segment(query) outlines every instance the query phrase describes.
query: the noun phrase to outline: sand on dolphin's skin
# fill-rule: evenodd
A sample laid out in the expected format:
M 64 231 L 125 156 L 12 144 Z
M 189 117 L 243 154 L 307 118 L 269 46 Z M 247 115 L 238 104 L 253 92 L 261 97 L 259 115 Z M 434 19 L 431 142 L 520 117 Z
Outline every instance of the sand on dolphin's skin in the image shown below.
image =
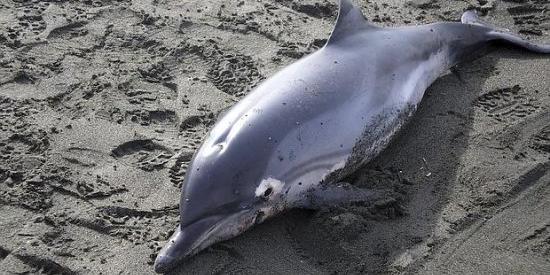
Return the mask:
M 151 274 L 154 257 L 178 223 L 179 189 L 191 156 L 221 112 L 235 103 L 266 77 L 324 44 L 334 24 L 337 8 L 336 1 L 317 0 L 295 1 L 290 0 L 202 1 L 132 0 L 46 1 L 4 0 L 0 2 L 0 273 L 91 274 Z M 514 273 L 542 274 L 550 271 L 550 58 L 507 47 L 492 47 L 486 56 L 461 65 L 432 84 L 412 121 L 378 158 L 346 180 L 356 185 L 385 191 L 387 196 L 371 203 L 321 211 L 295 210 L 268 221 L 234 239 L 214 245 L 177 268 L 173 274 L 256 273 L 316 274 L 325 273 Z M 505 27 L 535 41 L 550 41 L 550 4 L 546 1 L 458 1 L 430 0 L 423 1 L 357 0 L 368 19 L 385 26 L 410 25 L 441 21 L 457 21 L 465 8 L 477 8 L 495 25 Z

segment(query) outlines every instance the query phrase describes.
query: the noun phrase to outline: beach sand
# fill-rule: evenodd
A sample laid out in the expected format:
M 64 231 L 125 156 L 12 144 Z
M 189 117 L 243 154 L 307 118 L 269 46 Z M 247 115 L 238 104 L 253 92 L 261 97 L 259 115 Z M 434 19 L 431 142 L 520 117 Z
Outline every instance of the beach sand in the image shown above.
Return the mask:
M 322 46 L 333 28 L 337 9 L 336 1 L 318 0 L 296 1 L 289 0 L 205 1 L 128 0 L 45 1 L 0 0 L 0 233 L 0 274 L 42 273 L 47 274 L 152 274 L 155 255 L 178 224 L 180 187 L 188 162 L 218 115 L 279 69 Z M 550 56 L 537 55 L 509 47 L 492 47 L 487 55 L 465 63 L 438 79 L 428 90 L 417 113 L 401 133 L 379 157 L 346 180 L 356 185 L 386 191 L 387 196 L 371 204 L 318 211 L 293 210 L 270 220 L 236 238 L 213 246 L 182 264 L 172 274 L 210 274 L 443 273 L 550 273 Z M 430 1 L 357 0 L 369 20 L 384 26 L 414 25 L 439 21 L 457 21 L 465 8 L 477 8 L 495 25 L 505 27 L 534 41 L 550 41 L 550 2 L 537 0 Z

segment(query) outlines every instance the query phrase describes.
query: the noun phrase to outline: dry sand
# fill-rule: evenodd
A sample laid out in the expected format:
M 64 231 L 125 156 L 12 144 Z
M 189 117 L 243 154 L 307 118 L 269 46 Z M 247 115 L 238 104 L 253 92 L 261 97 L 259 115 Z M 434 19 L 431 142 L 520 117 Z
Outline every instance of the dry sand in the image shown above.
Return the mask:
M 179 187 L 191 156 L 220 112 L 236 102 L 261 80 L 300 57 L 323 45 L 331 30 L 337 10 L 336 1 L 249 0 L 245 1 L 88 0 L 80 1 L 1 0 L 0 5 L 0 218 L 0 274 L 33 273 L 150 274 L 156 253 L 178 223 Z M 414 119 L 383 154 L 348 180 L 355 184 L 388 191 L 388 197 L 368 205 L 313 212 L 296 210 L 271 220 L 230 241 L 215 245 L 183 264 L 175 274 L 252 273 L 318 274 L 323 273 L 550 273 L 550 75 L 550 58 L 510 48 L 494 47 L 488 55 L 457 67 L 456 74 L 443 75 L 429 90 Z M 550 2 L 542 0 L 474 1 L 421 1 L 374 0 L 360 1 L 367 18 L 386 26 L 457 20 L 465 8 L 474 7 L 488 14 L 487 20 L 533 39 L 550 41 Z

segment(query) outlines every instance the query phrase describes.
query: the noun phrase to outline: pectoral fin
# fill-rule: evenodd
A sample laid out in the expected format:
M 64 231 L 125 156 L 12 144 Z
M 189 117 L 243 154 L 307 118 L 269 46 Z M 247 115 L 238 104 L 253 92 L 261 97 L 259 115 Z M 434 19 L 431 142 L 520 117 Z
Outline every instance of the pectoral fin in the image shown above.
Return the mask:
M 354 203 L 369 202 L 381 197 L 382 193 L 368 189 L 357 187 L 345 182 L 339 182 L 341 183 L 329 184 L 321 184 L 307 191 L 302 200 L 298 203 L 297 207 L 307 209 L 317 210 L 322 208 L 342 206 Z

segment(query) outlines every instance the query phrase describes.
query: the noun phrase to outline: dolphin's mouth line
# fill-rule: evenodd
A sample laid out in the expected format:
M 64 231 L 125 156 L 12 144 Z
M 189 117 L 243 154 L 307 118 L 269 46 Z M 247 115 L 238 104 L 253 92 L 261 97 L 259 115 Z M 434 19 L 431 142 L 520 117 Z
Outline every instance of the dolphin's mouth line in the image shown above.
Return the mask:
M 188 225 L 183 228 L 179 227 L 162 250 L 158 253 L 154 268 L 159 272 L 165 272 L 181 262 L 200 252 L 213 244 L 230 239 L 242 233 L 254 225 L 259 219 L 261 220 L 263 216 L 261 209 L 251 208 L 247 208 L 228 215 L 216 215 L 208 216 Z M 201 223 L 205 226 L 201 229 Z
M 179 225 L 161 251 L 159 252 L 155 261 L 155 271 L 159 273 L 165 272 L 173 268 L 177 265 L 187 260 L 206 248 L 216 243 L 228 240 L 241 234 L 257 224 L 261 223 L 284 208 L 282 202 L 278 196 L 278 199 L 264 200 L 258 201 L 247 207 L 242 207 L 234 212 L 227 211 L 223 214 L 207 215 L 192 222 L 187 224 L 183 227 Z
M 247 213 L 253 212 L 253 209 L 245 209 L 230 215 L 226 217 L 221 219 L 215 223 L 195 241 L 186 254 L 183 258 L 186 258 L 193 255 L 197 253 L 205 247 L 217 242 L 223 241 L 231 238 L 241 233 L 251 226 L 245 226 L 250 223 L 246 221 L 248 219 L 238 219 L 241 217 L 247 217 Z M 223 226 L 229 223 L 233 223 L 237 226 L 229 226 L 228 230 L 227 235 L 223 236 L 218 236 L 218 238 L 211 239 L 221 228 Z M 250 224 L 254 224 L 257 215 L 249 215 L 252 216 Z M 233 233 L 229 231 L 236 228 Z M 183 230 L 186 228 L 182 228 Z

